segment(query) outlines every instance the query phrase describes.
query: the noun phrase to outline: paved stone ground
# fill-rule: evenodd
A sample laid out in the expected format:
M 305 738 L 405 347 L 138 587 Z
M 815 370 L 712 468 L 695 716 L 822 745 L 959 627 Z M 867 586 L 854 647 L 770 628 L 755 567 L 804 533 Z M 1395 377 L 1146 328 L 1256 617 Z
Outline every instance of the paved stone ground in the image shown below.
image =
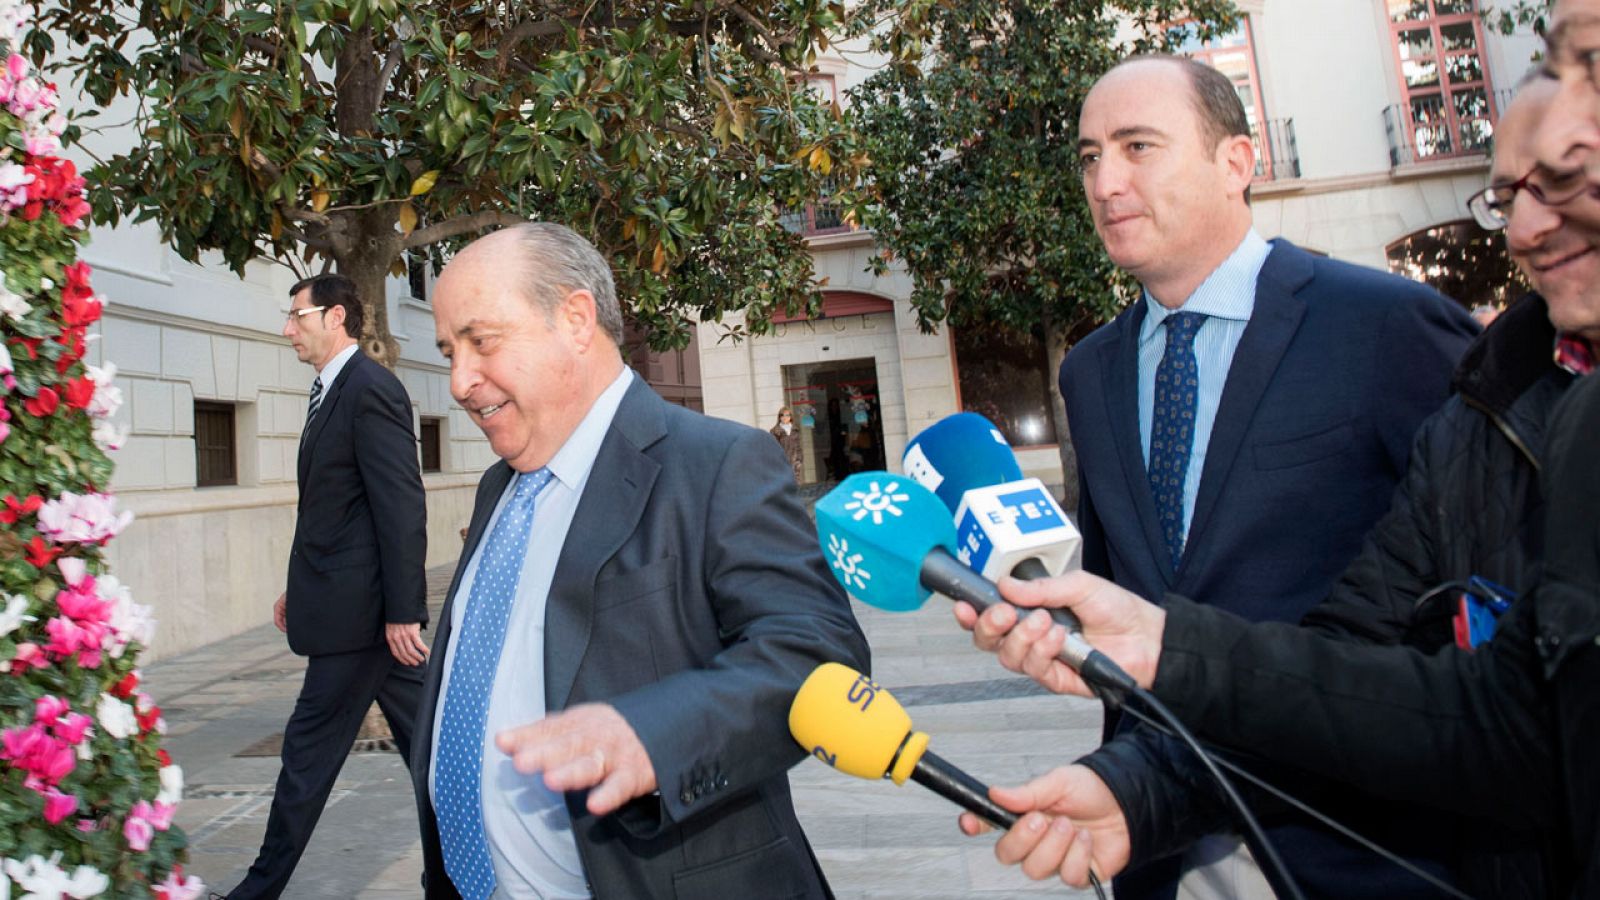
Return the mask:
M 176 818 L 191 839 L 191 870 L 220 892 L 241 880 L 260 844 L 278 765 L 276 757 L 237 755 L 281 733 L 298 691 L 303 665 L 270 623 L 244 634 L 150 666 L 144 672 L 147 687 L 162 706 L 169 726 L 168 748 L 187 773 L 187 793 Z M 874 651 L 874 676 L 906 704 L 918 729 L 931 733 L 933 751 L 988 782 L 1015 783 L 1084 752 L 1097 742 L 1100 713 L 1093 703 L 1046 696 L 973 649 L 944 606 L 931 604 L 917 613 L 890 614 L 857 605 L 856 611 Z M 993 861 L 992 838 L 967 839 L 955 828 L 956 809 L 913 783 L 901 787 L 852 779 L 809 759 L 791 773 L 798 812 L 839 900 L 943 900 L 960 897 L 1074 896 L 1057 882 L 1035 883 Z M 395 753 L 363 752 L 350 755 L 307 853 L 287 891 L 287 898 L 386 900 L 419 897 L 420 849 L 409 777 Z M 448 584 L 450 566 L 430 571 L 430 598 L 437 606 Z

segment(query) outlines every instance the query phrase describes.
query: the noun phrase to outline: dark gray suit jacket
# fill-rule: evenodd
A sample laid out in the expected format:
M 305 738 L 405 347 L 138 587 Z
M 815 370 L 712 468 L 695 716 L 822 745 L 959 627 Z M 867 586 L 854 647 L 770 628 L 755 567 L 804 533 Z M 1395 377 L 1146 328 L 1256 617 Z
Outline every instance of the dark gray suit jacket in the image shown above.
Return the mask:
M 834 660 L 866 671 L 869 652 L 843 592 L 830 576 L 781 451 L 766 433 L 669 405 L 637 378 L 628 390 L 606 436 L 560 554 L 546 609 L 545 705 L 552 712 L 585 702 L 609 702 L 624 716 L 649 751 L 660 793 L 639 799 L 606 818 L 589 815 L 582 791 L 569 794 L 567 804 L 591 888 L 597 898 L 811 898 L 830 896 L 794 813 L 785 772 L 805 756 L 787 729 L 787 710 L 801 682 L 818 664 Z M 445 873 L 428 787 L 432 732 L 452 616 L 447 604 L 432 653 L 412 757 L 423 832 L 429 898 L 457 896 Z M 501 461 L 482 478 L 450 601 L 513 472 Z
M 311 656 L 362 650 L 385 642 L 384 623 L 426 623 L 428 615 L 425 598 L 426 511 L 408 395 L 396 376 L 358 350 L 326 389 L 322 404 L 302 435 L 297 468 L 299 495 L 296 524 L 287 575 L 288 640 L 295 653 Z

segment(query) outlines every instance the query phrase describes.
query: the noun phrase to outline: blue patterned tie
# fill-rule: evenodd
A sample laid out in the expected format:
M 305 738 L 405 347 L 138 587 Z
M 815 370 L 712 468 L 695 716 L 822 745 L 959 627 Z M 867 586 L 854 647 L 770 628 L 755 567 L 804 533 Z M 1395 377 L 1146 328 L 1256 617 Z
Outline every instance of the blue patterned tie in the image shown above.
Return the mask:
M 1184 545 L 1184 487 L 1193 444 L 1198 392 L 1197 364 L 1193 346 L 1194 337 L 1207 317 L 1201 313 L 1180 313 L 1169 315 L 1164 322 L 1168 330 L 1166 346 L 1156 374 L 1150 441 L 1148 476 L 1163 534 L 1174 570 L 1178 568 Z
M 455 646 L 443 708 L 435 772 L 435 808 L 447 873 L 464 900 L 485 900 L 493 893 L 496 883 L 484 828 L 481 800 L 482 764 L 488 706 L 509 615 L 522 569 L 536 497 L 552 477 L 547 468 L 519 476 L 511 499 L 505 504 L 482 550 Z

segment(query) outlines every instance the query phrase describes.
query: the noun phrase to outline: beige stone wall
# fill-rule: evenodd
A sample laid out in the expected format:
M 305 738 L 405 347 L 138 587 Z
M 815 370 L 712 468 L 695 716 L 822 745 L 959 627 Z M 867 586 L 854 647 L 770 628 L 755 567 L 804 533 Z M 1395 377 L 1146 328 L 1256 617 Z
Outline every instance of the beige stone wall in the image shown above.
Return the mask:
M 168 492 L 123 493 L 120 503 L 135 513 L 134 523 L 108 546 L 108 561 L 116 577 L 131 588 L 137 601 L 154 607 L 159 621 L 147 661 L 174 655 L 271 621 L 271 605 L 284 588 L 286 568 L 295 519 L 296 490 L 292 484 L 258 488 L 217 488 L 185 495 Z M 467 524 L 478 476 L 472 475 L 430 475 L 426 477 L 429 541 L 427 566 L 454 562 L 460 555 L 459 529 Z

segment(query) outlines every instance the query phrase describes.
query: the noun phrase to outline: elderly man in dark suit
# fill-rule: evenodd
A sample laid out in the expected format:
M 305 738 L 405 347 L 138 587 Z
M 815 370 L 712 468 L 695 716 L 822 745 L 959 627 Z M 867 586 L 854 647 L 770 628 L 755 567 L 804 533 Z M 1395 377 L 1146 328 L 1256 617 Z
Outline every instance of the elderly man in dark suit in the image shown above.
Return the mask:
M 785 772 L 804 756 L 787 731 L 787 708 L 804 677 L 826 660 L 866 667 L 868 650 L 843 593 L 828 575 L 783 454 L 767 434 L 668 405 L 622 363 L 622 321 L 608 265 L 590 244 L 563 226 L 532 222 L 493 234 L 464 249 L 443 272 L 434 293 L 437 340 L 451 367 L 452 392 L 502 459 L 485 474 L 430 666 L 412 765 L 422 818 L 428 897 L 758 897 L 821 898 L 829 893 L 794 814 Z
M 1079 125 L 1083 183 L 1098 234 L 1113 261 L 1140 280 L 1143 297 L 1072 350 L 1061 369 L 1060 384 L 1079 462 L 1084 567 L 1154 601 L 1173 591 L 1256 620 L 1296 621 L 1327 592 L 1390 501 L 1419 423 L 1445 400 L 1454 363 L 1477 330 L 1464 310 L 1432 290 L 1397 277 L 1315 256 L 1281 239 L 1268 243 L 1254 231 L 1248 193 L 1255 167 L 1248 123 L 1231 82 L 1208 66 L 1176 57 L 1144 57 L 1124 62 L 1099 80 L 1085 102 Z M 1268 830 L 1302 883 L 1316 894 L 1360 885 L 1365 896 L 1412 896 L 1418 882 L 1298 816 L 1271 820 Z M 1116 886 L 1119 898 L 1172 896 L 1180 876 L 1191 895 L 1265 895 L 1267 888 L 1232 838 L 1220 836 L 1195 846 L 1186 857 L 1128 873 Z M 1139 731 L 1086 757 L 1082 791 L 1136 792 L 1145 758 L 1170 751 Z
M 363 314 L 354 284 L 342 275 L 322 275 L 302 281 L 291 289 L 292 303 L 284 330 L 300 360 L 316 368 L 296 469 L 300 491 L 286 590 L 274 604 L 274 619 L 296 653 L 309 657 L 302 689 L 284 734 L 282 761 L 263 845 L 245 880 L 228 895 L 232 898 L 271 898 L 281 895 L 307 843 L 365 715 L 376 700 L 389 723 L 403 757 L 408 755 L 427 651 L 419 631 L 427 619 L 424 578 L 426 513 L 408 395 L 394 374 L 364 355 L 357 344 Z

